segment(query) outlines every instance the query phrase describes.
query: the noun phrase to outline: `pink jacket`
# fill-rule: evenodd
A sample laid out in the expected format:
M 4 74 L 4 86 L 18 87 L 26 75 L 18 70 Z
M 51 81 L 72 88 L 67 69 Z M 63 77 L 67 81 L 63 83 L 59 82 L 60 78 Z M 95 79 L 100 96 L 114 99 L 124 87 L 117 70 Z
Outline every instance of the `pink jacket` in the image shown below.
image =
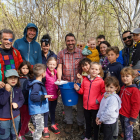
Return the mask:
M 48 95 L 55 95 L 51 98 L 53 99 L 57 99 L 58 97 L 57 90 L 58 92 L 58 86 L 54 84 L 56 83 L 54 83 L 57 79 L 57 72 L 55 68 L 54 71 L 54 78 L 52 75 L 49 69 L 47 67 L 46 74 L 46 80 L 45 84 L 46 90 Z

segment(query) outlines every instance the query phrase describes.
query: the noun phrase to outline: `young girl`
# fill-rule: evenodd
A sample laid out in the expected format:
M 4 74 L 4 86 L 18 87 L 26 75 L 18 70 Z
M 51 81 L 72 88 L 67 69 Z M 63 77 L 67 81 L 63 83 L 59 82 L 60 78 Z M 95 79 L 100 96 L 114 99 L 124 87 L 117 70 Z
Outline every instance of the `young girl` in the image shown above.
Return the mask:
M 12 110 L 15 124 L 16 130 L 18 133 L 18 129 L 20 120 L 20 109 L 24 102 L 24 98 L 20 87 L 19 80 L 19 76 L 16 70 L 10 69 L 11 70 L 7 70 L 5 74 L 5 78 L 4 83 L 5 81 L 5 87 L 0 89 L 0 139 L 5 140 L 11 139 L 15 140 L 16 139 L 16 135 L 13 126 L 13 124 L 11 116 L 10 101 L 10 96 L 12 93 L 12 104 L 13 108 Z
M 120 89 L 119 82 L 115 77 L 107 77 L 105 80 L 105 87 L 106 93 L 105 91 L 104 96 L 102 100 L 101 101 L 99 110 L 97 114 L 96 123 L 97 125 L 101 125 L 99 124 L 103 123 L 103 127 L 104 127 L 103 131 L 104 135 L 104 140 L 111 140 L 113 139 L 113 135 L 116 128 L 117 120 L 117 119 L 119 115 L 119 110 L 121 107 L 121 101 L 120 97 L 116 94 L 116 92 L 118 93 Z
M 51 129 L 55 134 L 59 134 L 60 132 L 55 123 L 55 111 L 57 104 L 58 92 L 58 88 L 54 83 L 57 79 L 57 73 L 56 69 L 55 69 L 57 65 L 57 61 L 55 57 L 50 57 L 48 60 L 47 64 L 46 77 L 45 85 L 46 89 L 48 95 L 55 95 L 50 99 L 49 97 L 48 101 L 49 99 L 49 110 L 51 118 Z
M 20 140 L 24 140 L 26 138 L 23 136 L 32 136 L 32 132 L 30 130 L 29 132 L 28 124 L 30 120 L 30 117 L 28 109 L 28 94 L 29 96 L 28 90 L 27 92 L 25 88 L 28 80 L 28 79 L 32 79 L 34 78 L 33 71 L 31 65 L 28 61 L 23 61 L 20 65 L 18 69 L 18 73 L 20 77 L 19 81 L 20 79 L 20 81 L 22 92 L 24 96 L 25 101 L 23 105 L 20 109 L 21 117 L 21 128 L 19 134 L 19 138 Z
M 124 140 L 133 140 L 133 125 L 137 118 L 139 113 L 139 103 L 140 101 L 139 96 L 139 91 L 135 84 L 133 84 L 133 80 L 135 75 L 133 69 L 130 67 L 126 67 L 122 69 L 121 74 L 122 81 L 124 84 L 125 85 L 121 87 L 121 90 L 119 95 L 121 99 L 122 102 L 120 112 L 120 119 L 122 127 L 122 129 L 124 133 Z
M 99 104 L 103 96 L 104 91 L 105 93 L 105 88 L 103 79 L 100 77 L 103 77 L 103 72 L 102 68 L 100 64 L 96 62 L 92 62 L 90 65 L 89 74 L 85 79 L 84 77 L 82 84 L 81 83 L 81 88 L 76 84 L 74 84 L 74 87 L 76 91 L 80 94 L 83 94 L 83 102 L 84 112 L 86 123 L 86 136 L 84 140 L 91 140 L 91 127 L 92 119 L 90 118 L 93 118 L 94 136 L 94 140 L 98 140 L 98 134 L 99 126 L 95 124 L 97 123 L 95 121 L 97 113 L 99 108 Z

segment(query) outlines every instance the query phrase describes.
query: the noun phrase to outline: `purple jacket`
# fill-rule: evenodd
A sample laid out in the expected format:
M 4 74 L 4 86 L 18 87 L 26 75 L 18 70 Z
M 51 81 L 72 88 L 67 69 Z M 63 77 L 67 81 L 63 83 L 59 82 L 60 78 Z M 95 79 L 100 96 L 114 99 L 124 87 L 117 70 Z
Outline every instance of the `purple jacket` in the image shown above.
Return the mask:
M 48 95 L 55 95 L 51 98 L 53 99 L 57 99 L 58 97 L 57 90 L 58 92 L 58 86 L 54 84 L 56 83 L 54 83 L 57 79 L 57 72 L 55 68 L 54 71 L 54 78 L 52 75 L 49 69 L 47 67 L 46 74 L 46 80 L 45 84 L 46 90 Z
M 6 88 L 1 88 L 0 91 L 0 118 L 11 118 L 10 109 L 10 96 L 11 92 L 9 92 L 6 90 L 4 89 Z M 20 87 L 15 86 L 14 88 L 13 86 L 13 97 L 12 102 L 14 102 L 18 104 L 18 108 L 17 109 L 13 109 L 13 116 L 15 117 L 19 115 L 20 113 L 20 112 L 19 108 L 23 105 L 24 101 L 24 98 Z

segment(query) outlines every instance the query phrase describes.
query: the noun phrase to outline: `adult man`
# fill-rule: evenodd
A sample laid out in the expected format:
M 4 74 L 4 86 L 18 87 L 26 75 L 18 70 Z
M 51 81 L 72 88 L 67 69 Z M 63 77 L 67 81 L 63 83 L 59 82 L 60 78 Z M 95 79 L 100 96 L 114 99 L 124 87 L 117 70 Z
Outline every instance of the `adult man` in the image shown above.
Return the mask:
M 65 40 L 67 48 L 59 52 L 57 58 L 58 67 L 57 68 L 58 80 L 61 81 L 61 76 L 63 80 L 68 80 L 66 81 L 73 82 L 75 80 L 77 80 L 78 66 L 78 65 L 80 61 L 83 57 L 82 54 L 82 50 L 79 49 L 75 47 L 76 41 L 75 36 L 71 33 L 70 33 L 65 36 Z M 71 106 L 64 106 L 65 117 L 66 127 L 65 131 L 66 133 L 70 133 L 72 128 L 73 121 L 72 108 Z M 82 128 L 84 124 L 84 117 L 82 101 L 82 96 L 79 96 L 79 98 L 77 106 L 77 120 L 79 128 L 81 130 L 80 128 Z
M 13 69 L 18 69 L 18 65 L 19 66 L 21 62 L 23 62 L 22 58 L 19 51 L 16 49 L 12 47 L 12 43 L 15 37 L 14 33 L 11 30 L 7 29 L 3 29 L 1 33 L 1 43 L 2 43 L 0 47 L 0 88 L 2 88 L 6 85 L 1 81 L 4 80 L 4 72 L 5 74 L 6 70 Z
M 117 62 L 119 62 L 124 66 L 129 66 L 129 65 L 131 62 L 133 47 L 133 41 L 131 33 L 131 31 L 124 31 L 122 35 L 123 41 L 125 45 L 125 47 L 120 51 L 119 56 L 117 60 Z
M 42 63 L 41 48 L 39 44 L 39 43 L 36 42 L 36 40 L 38 33 L 38 29 L 36 25 L 32 23 L 29 23 L 24 30 L 24 37 L 20 39 L 17 39 L 14 43 L 14 48 L 15 48 L 20 51 L 21 55 L 23 59 L 30 62 L 32 66 L 33 65 L 34 65 L 38 63 Z
M 105 41 L 105 36 L 103 35 L 99 35 L 97 38 L 97 42 L 98 46 L 96 46 L 96 48 L 100 54 L 100 50 L 99 46 L 102 41 Z

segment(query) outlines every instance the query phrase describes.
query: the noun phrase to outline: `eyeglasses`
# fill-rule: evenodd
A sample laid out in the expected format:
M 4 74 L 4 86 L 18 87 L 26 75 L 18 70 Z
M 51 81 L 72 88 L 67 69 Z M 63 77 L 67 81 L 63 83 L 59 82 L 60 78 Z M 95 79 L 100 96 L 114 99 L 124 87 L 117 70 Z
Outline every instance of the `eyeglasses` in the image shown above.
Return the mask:
M 81 45 L 77 44 L 77 47 L 84 47 Z
M 126 41 L 126 39 L 131 39 L 133 37 L 131 36 L 126 36 L 128 37 L 124 37 L 123 40 L 124 41 Z

